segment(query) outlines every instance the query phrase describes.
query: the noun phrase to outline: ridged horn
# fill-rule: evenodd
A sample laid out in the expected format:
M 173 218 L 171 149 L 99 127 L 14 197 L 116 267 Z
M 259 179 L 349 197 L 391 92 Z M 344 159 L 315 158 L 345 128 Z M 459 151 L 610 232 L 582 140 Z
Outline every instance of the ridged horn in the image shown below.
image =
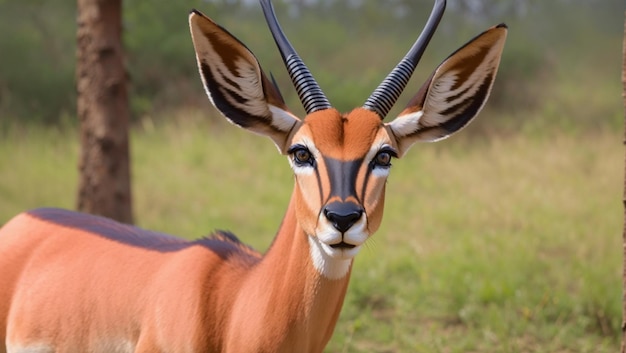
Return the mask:
M 310 72 L 284 34 L 277 20 L 272 4 L 270 0 L 260 0 L 261 5 L 268 25 L 279 50 L 288 72 L 307 114 L 320 110 L 327 109 L 331 107 L 330 103 L 315 80 Z
M 377 88 L 367 100 L 363 107 L 367 109 L 375 112 L 380 116 L 381 120 L 384 119 L 399 97 L 408 83 L 418 63 L 438 25 L 443 15 L 446 5 L 446 0 L 436 0 L 427 22 L 417 40 L 402 60 L 391 72 Z

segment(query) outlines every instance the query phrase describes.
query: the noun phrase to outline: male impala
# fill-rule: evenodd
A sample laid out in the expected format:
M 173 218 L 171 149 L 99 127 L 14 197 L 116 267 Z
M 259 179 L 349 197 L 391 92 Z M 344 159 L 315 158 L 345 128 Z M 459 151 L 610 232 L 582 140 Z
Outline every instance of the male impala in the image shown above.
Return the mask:
M 345 115 L 333 109 L 279 27 L 269 0 L 261 0 L 265 16 L 307 114 L 303 120 L 291 114 L 273 83 L 263 73 L 254 55 L 236 38 L 196 10 L 189 15 L 190 28 L 202 82 L 214 106 L 234 124 L 271 138 L 280 151 L 287 156 L 295 177 L 294 191 L 276 238 L 264 256 L 243 245 L 230 233 L 219 232 L 210 237 L 190 242 L 94 216 L 56 209 L 38 209 L 19 214 L 0 230 L 0 337 L 0 352 L 321 352 L 331 337 L 343 303 L 354 257 L 381 223 L 385 186 L 393 157 L 401 157 L 415 141 L 435 141 L 453 134 L 475 117 L 487 99 L 496 74 L 507 31 L 503 24 L 489 29 L 452 54 L 436 70 L 396 119 L 386 124 L 383 120 L 407 83 L 443 13 L 445 1 L 437 0 L 422 34 L 406 56 L 362 106 Z

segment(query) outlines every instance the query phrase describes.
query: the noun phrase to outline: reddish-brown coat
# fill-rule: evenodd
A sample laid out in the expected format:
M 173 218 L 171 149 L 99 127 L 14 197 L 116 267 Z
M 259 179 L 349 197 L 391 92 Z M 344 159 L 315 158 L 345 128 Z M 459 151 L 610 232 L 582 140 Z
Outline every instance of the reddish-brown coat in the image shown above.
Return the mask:
M 379 116 L 373 112 L 360 107 L 347 114 L 342 114 L 334 109 L 328 109 L 312 113 L 307 116 L 305 123 L 310 129 L 312 138 L 320 152 L 326 156 L 335 159 L 348 161 L 363 158 L 370 149 L 375 136 L 383 125 Z
M 0 268 L 4 269 L 0 281 L 0 341 L 25 346 L 44 343 L 63 351 L 66 345 L 98 347 L 108 347 L 118 341 L 137 347 L 134 352 L 170 351 L 291 352 L 296 345 L 303 352 L 321 352 L 330 338 L 343 302 L 349 276 L 339 280 L 326 280 L 312 267 L 307 238 L 295 219 L 295 209 L 291 203 L 274 243 L 260 262 L 251 261 L 246 249 L 225 259 L 204 246 L 189 246 L 177 251 L 164 252 L 133 246 L 78 228 L 71 228 L 37 218 L 25 213 L 17 216 L 0 230 Z

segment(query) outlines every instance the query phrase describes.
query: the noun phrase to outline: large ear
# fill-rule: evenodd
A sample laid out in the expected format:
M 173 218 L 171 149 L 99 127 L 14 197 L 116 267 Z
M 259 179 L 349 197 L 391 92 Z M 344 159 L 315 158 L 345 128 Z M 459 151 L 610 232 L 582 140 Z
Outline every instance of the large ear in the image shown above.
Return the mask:
M 418 141 L 436 141 L 447 137 L 464 127 L 479 113 L 487 100 L 495 79 L 507 33 L 507 25 L 501 24 L 487 30 L 470 41 L 447 58 L 434 72 L 431 77 L 422 87 L 396 119 L 387 124 L 392 131 L 397 140 L 400 155 L 404 154 L 412 144 Z
M 231 34 L 198 11 L 194 10 L 190 13 L 189 20 L 191 34 L 201 78 L 209 98 L 214 105 L 230 122 L 256 133 L 270 137 L 282 153 L 286 153 L 289 135 L 299 123 L 299 119 L 289 112 L 278 90 L 268 79 L 262 70 L 255 56 L 247 47 Z

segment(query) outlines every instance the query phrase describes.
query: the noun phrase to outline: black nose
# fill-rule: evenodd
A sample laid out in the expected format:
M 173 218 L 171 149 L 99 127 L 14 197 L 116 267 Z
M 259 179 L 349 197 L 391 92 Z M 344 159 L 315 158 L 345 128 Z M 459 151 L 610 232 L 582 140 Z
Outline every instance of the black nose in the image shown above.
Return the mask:
M 360 219 L 363 213 L 363 209 L 357 204 L 346 202 L 332 202 L 325 207 L 324 214 L 328 220 L 332 223 L 335 228 L 342 233 L 346 232 L 355 223 Z

